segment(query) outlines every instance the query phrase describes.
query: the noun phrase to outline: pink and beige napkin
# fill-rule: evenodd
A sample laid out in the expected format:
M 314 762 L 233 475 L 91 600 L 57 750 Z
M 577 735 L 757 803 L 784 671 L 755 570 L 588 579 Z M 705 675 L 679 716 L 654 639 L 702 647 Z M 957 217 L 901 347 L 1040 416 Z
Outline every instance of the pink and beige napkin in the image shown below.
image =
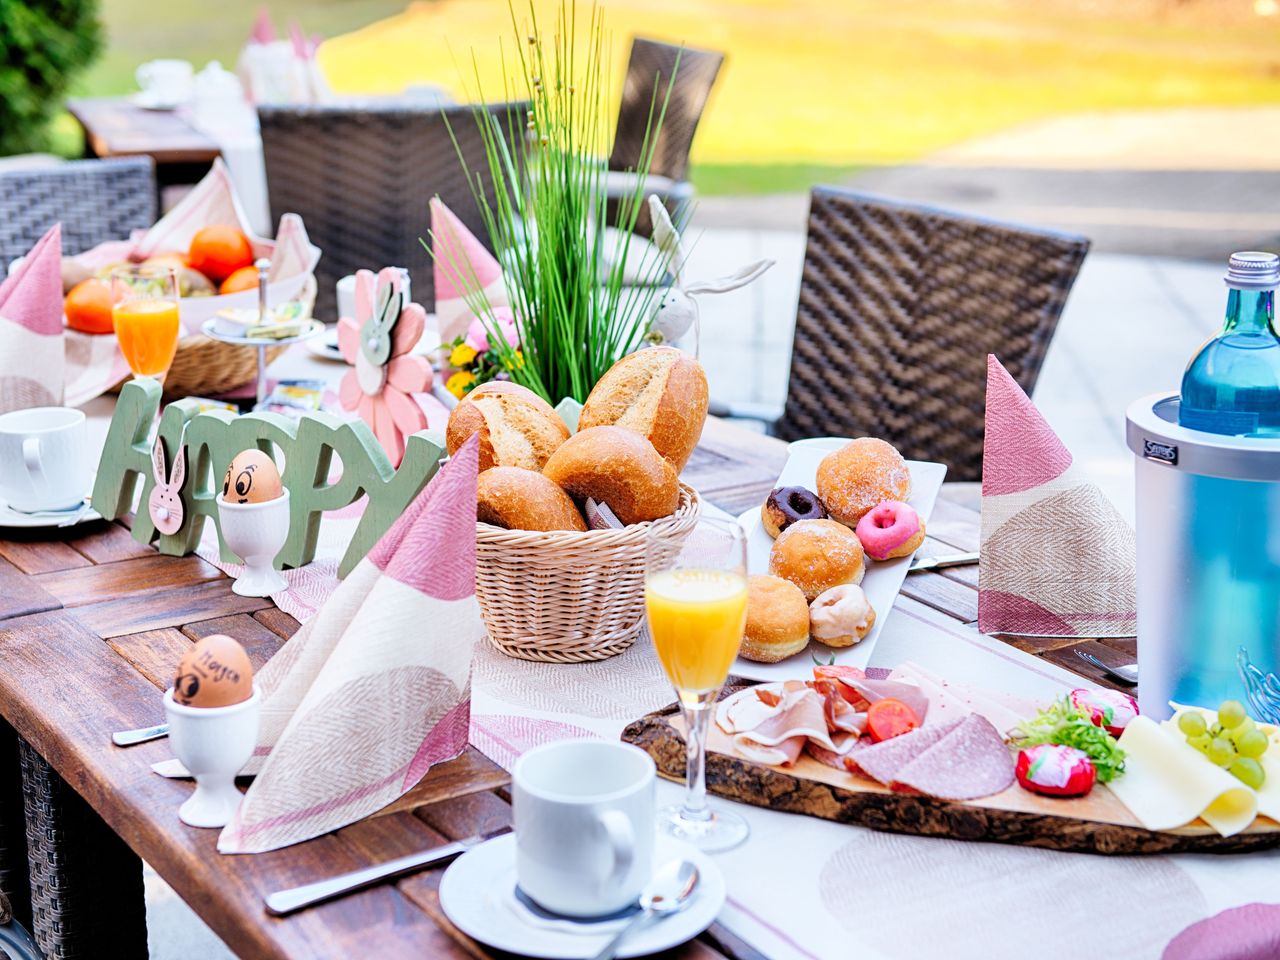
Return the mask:
M 448 344 L 466 332 L 469 325 L 476 315 L 471 305 L 481 295 L 490 308 L 509 307 L 510 303 L 500 264 L 475 236 L 439 198 L 435 197 L 430 201 L 434 272 L 435 310 L 442 343 Z
M 411 789 L 433 765 L 456 757 L 467 747 L 470 712 L 470 680 L 473 652 L 484 631 L 474 594 L 477 443 L 472 439 L 453 457 L 316 614 L 260 671 L 255 681 L 262 698 L 259 744 L 245 772 L 257 774 L 238 811 L 219 837 L 220 852 L 253 853 L 276 849 L 332 831 L 371 814 Z M 173 776 L 172 764 L 160 764 L 156 771 Z
M 56 223 L 38 242 L 0 286 L 0 413 L 23 408 L 63 404 L 65 365 L 63 338 L 63 304 L 61 270 L 61 226 Z
M 985 633 L 1096 637 L 1136 635 L 1136 557 L 1134 531 L 1097 486 L 1079 477 L 1072 468 L 1072 456 L 1020 386 L 994 356 L 989 356 L 982 489 L 979 603 L 979 628 Z

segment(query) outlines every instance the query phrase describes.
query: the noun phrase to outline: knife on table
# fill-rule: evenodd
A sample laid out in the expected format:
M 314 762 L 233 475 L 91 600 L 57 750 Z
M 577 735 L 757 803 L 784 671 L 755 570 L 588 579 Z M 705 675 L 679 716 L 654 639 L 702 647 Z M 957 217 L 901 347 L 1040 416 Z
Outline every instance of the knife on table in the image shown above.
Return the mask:
M 930 557 L 916 559 L 909 568 L 908 573 L 934 570 L 956 566 L 971 565 L 979 562 L 979 552 L 974 552 Z
M 168 736 L 170 726 L 166 723 L 158 725 L 130 730 L 113 732 L 112 737 L 112 742 L 121 747 L 127 747 Z
M 304 908 L 398 877 L 429 867 L 448 863 L 479 844 L 510 832 L 512 828 L 508 826 L 489 832 L 439 846 L 379 864 L 312 883 L 272 893 L 265 897 L 266 912 L 274 916 L 283 916 Z

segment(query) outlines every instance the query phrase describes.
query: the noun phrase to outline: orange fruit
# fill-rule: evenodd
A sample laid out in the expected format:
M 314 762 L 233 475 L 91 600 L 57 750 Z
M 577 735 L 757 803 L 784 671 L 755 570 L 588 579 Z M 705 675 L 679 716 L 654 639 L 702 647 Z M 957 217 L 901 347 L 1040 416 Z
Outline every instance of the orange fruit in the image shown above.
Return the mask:
M 258 267 L 252 266 L 238 268 L 222 282 L 218 290 L 219 294 L 226 294 L 257 289 L 259 281 Z
M 236 271 L 253 263 L 253 252 L 248 238 L 237 227 L 225 225 L 213 225 L 200 229 L 192 239 L 187 258 L 188 265 L 207 276 L 216 283 L 220 283 Z
M 88 334 L 113 334 L 112 303 L 111 290 L 109 284 L 99 279 L 92 278 L 81 282 L 67 293 L 64 303 L 64 311 L 67 326 L 71 329 Z

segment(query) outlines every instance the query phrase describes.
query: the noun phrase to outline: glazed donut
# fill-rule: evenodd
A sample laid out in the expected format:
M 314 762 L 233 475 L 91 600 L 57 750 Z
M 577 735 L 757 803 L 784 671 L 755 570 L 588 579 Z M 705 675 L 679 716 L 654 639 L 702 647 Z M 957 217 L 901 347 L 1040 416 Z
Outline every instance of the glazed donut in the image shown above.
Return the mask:
M 886 500 L 904 500 L 910 495 L 911 483 L 910 471 L 900 453 L 889 443 L 877 438 L 863 437 L 854 440 L 842 448 L 829 454 L 821 461 L 817 473 L 817 491 L 831 518 L 852 528 L 876 504 Z
M 744 658 L 759 662 L 774 663 L 800 652 L 807 647 L 809 638 L 809 609 L 803 593 L 797 586 L 776 576 L 756 575 L 748 578 L 748 601 L 746 622 L 740 653 Z
M 863 549 L 856 535 L 843 525 L 828 519 L 796 521 L 777 537 L 770 552 L 769 573 L 790 581 L 800 588 L 810 602 L 830 588 L 841 584 L 861 582 L 865 571 Z
M 855 531 L 867 555 L 878 561 L 908 556 L 919 547 L 925 536 L 925 526 L 914 509 L 907 503 L 888 499 L 876 505 L 858 521 Z
M 876 614 L 862 588 L 853 584 L 844 584 L 827 590 L 815 599 L 809 609 L 810 631 L 813 638 L 830 647 L 845 647 L 853 645 L 865 637 L 875 624 Z
M 827 511 L 816 494 L 801 486 L 774 488 L 762 508 L 762 524 L 765 531 L 773 538 L 794 523 L 802 520 L 827 518 Z

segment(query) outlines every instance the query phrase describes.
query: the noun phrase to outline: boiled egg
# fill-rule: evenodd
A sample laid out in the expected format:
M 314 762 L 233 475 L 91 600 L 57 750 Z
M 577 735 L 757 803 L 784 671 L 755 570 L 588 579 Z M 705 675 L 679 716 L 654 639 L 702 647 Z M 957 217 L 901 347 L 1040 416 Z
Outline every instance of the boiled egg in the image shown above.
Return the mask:
M 179 663 L 174 682 L 174 700 L 183 705 L 202 708 L 223 707 L 243 702 L 251 696 L 253 669 L 247 654 L 239 642 L 227 635 L 212 634 L 196 642 Z
M 232 460 L 225 475 L 222 493 L 225 502 L 241 504 L 266 502 L 282 496 L 282 485 L 279 471 L 271 457 L 255 447 L 242 452 Z

